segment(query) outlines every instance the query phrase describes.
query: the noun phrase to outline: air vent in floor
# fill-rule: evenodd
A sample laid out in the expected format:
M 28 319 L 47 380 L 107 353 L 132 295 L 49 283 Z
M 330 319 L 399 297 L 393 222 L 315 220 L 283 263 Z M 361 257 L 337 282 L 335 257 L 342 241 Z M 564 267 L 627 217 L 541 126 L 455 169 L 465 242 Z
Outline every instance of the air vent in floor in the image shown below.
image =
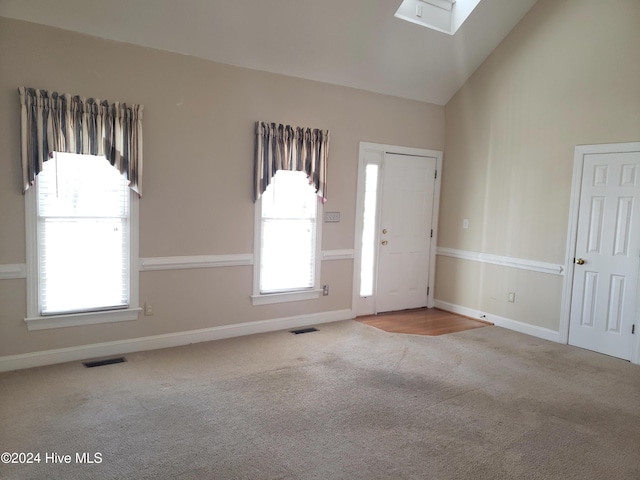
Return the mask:
M 117 357 L 115 358 L 106 359 L 102 360 L 92 361 L 83 362 L 83 364 L 86 368 L 90 368 L 114 364 L 127 362 L 125 361 L 127 360 L 123 357 Z
M 300 334 L 308 333 L 317 331 L 319 330 L 313 327 L 309 327 L 311 328 L 307 328 L 290 331 L 292 333 L 297 335 Z

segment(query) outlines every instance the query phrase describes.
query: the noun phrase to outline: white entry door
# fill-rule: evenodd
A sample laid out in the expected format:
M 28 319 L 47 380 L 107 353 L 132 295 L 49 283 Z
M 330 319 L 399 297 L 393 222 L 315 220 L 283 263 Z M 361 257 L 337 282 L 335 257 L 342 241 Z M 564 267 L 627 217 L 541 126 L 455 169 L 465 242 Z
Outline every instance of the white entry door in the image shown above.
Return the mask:
M 634 322 L 638 312 L 637 308 L 638 278 L 640 262 L 640 197 L 640 152 L 606 153 L 585 155 L 584 160 L 578 218 L 570 318 L 569 344 L 628 360 L 632 357 Z
M 382 165 L 382 189 L 380 199 L 380 220 L 378 224 L 378 258 L 376 298 L 376 311 L 381 312 L 423 307 L 427 305 L 427 289 L 429 285 L 429 267 L 436 166 L 436 158 L 386 153 Z

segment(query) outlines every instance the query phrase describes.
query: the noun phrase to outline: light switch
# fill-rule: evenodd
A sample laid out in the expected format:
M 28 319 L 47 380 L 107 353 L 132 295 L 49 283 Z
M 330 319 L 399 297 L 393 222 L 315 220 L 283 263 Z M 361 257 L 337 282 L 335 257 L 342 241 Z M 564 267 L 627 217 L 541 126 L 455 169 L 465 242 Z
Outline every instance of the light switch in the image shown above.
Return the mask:
M 340 222 L 340 212 L 325 212 L 325 223 L 338 222 Z

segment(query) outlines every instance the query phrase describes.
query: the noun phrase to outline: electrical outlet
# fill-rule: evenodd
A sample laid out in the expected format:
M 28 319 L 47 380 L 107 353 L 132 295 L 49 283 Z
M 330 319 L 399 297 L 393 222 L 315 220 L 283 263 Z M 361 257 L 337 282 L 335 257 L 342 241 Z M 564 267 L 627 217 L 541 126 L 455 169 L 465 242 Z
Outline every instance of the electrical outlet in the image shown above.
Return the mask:
M 329 287 L 328 285 L 324 285 L 323 288 L 323 296 L 328 296 L 329 294 Z
M 469 227 L 469 220 L 467 219 L 463 219 L 463 229 L 468 229 Z
M 515 292 L 509 292 L 508 295 L 508 302 L 511 303 L 515 303 L 515 296 L 516 296 Z
M 151 303 L 145 302 L 144 307 L 144 315 L 146 316 L 150 316 L 154 315 L 153 307 Z

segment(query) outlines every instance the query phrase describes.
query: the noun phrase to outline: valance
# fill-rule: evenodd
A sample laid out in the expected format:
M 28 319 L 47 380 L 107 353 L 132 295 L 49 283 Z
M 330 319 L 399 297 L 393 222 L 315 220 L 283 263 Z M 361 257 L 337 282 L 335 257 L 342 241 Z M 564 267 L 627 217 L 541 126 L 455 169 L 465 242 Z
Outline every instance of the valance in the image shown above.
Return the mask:
M 142 126 L 143 106 L 135 104 L 111 103 L 107 101 L 24 87 L 19 87 L 21 107 L 21 153 L 23 184 L 23 193 L 33 184 L 37 175 L 42 169 L 43 163 L 51 157 L 53 152 L 62 152 L 103 156 L 116 168 L 127 177 L 131 189 L 141 196 L 142 192 Z
M 325 130 L 278 125 L 274 123 L 256 122 L 256 132 L 254 174 L 254 201 L 260 197 L 270 183 L 272 178 L 278 170 L 302 171 L 306 173 L 310 184 L 314 185 L 317 194 L 326 202 L 327 188 L 326 182 L 329 141 L 329 131 Z

